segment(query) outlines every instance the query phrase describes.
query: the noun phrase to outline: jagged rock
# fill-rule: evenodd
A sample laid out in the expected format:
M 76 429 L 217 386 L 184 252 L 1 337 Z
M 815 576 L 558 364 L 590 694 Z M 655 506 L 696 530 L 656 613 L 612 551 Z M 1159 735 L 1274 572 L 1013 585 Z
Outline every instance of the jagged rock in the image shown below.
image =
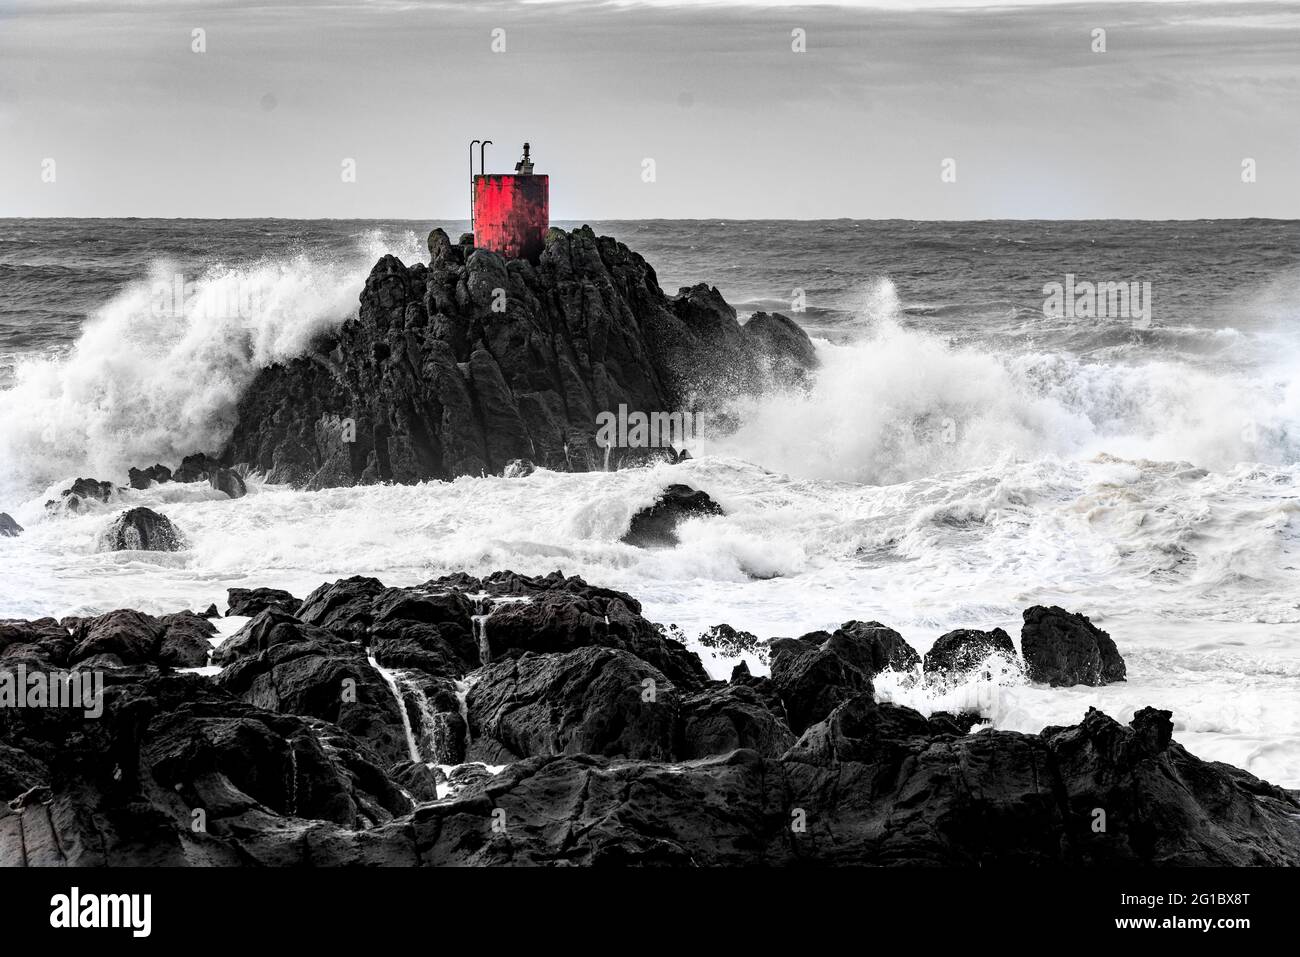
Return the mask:
M 202 617 L 207 618 L 215 618 L 222 617 L 214 602 L 208 606 L 208 607 L 204 612 Z
M 680 706 L 679 693 L 662 673 L 627 652 L 608 648 L 586 647 L 562 654 L 527 654 L 487 666 L 469 692 L 467 704 L 472 741 L 468 757 L 496 764 L 541 754 L 588 753 L 659 761 L 672 760 Z
M 227 592 L 227 609 L 226 616 L 254 616 L 268 608 L 275 608 L 293 615 L 303 603 L 288 591 L 270 588 L 229 588 Z
M 7 513 L 0 512 L 0 537 L 16 537 L 24 531 L 23 527 L 21 526 Z
M 172 471 L 159 463 L 153 466 L 145 469 L 130 468 L 128 475 L 130 487 L 139 490 L 147 490 L 153 483 L 164 484 L 172 481 Z
M 82 619 L 73 631 L 72 638 L 75 644 L 69 659 L 73 664 L 99 655 L 111 655 L 123 664 L 143 664 L 154 662 L 162 632 L 159 621 L 151 616 L 130 609 L 122 609 L 92 618 Z
M 386 589 L 377 579 L 357 576 L 318 587 L 305 598 L 296 614 L 303 622 L 332 630 L 345 637 L 360 641 L 367 637 L 373 617 L 372 608 L 374 598 Z
M 797 639 L 779 638 L 769 642 L 771 678 L 781 697 L 792 730 L 798 735 L 810 725 L 822 720 L 843 701 L 860 694 L 870 695 L 873 691 L 872 676 L 879 671 L 875 664 L 882 647 L 874 635 L 856 627 L 830 634 L 815 632 Z
M 229 497 L 235 499 L 243 497 L 247 492 L 246 485 L 242 477 L 236 472 L 230 469 L 217 468 L 209 471 L 208 478 L 211 487 L 215 490 L 223 492 Z
M 529 651 L 540 653 L 567 651 L 590 645 L 627 651 L 660 671 L 681 691 L 702 687 L 709 679 L 697 656 L 688 651 L 682 643 L 665 637 L 640 614 L 640 604 L 628 594 L 589 586 L 579 577 L 565 579 L 558 575 L 540 579 L 513 578 L 512 587 L 530 599 L 526 602 L 495 605 L 483 626 L 489 661 Z M 493 587 L 493 580 L 484 580 L 482 587 Z
M 651 266 L 624 245 L 584 227 L 569 233 L 552 229 L 538 263 L 506 259 L 466 242 L 453 246 L 436 230 L 429 235 L 430 262 L 409 267 L 390 255 L 379 260 L 365 283 L 357 318 L 317 344 L 312 354 L 262 370 L 244 396 L 224 461 L 244 464 L 278 482 L 325 487 L 387 481 L 407 483 L 465 475 L 500 474 L 516 459 L 559 470 L 603 469 L 606 455 L 596 442 L 598 413 L 624 406 L 643 413 L 680 411 L 690 396 L 707 386 L 721 397 L 759 390 L 816 360 L 808 339 L 793 323 L 773 317 L 743 328 L 715 288 L 700 286 L 666 297 Z M 346 419 L 355 424 L 354 441 L 343 443 L 326 424 Z
M 209 480 L 211 474 L 221 469 L 220 462 L 201 452 L 196 452 L 184 458 L 181 464 L 172 475 L 174 481 L 182 483 L 189 483 Z
M 119 514 L 101 534 L 101 547 L 105 550 L 115 551 L 130 550 L 157 551 L 179 551 L 187 546 L 185 538 L 167 517 L 146 507 L 137 507 Z
M 633 516 L 628 530 L 621 539 L 625 543 L 639 547 L 671 547 L 679 543 L 675 530 L 680 522 L 689 518 L 722 515 L 724 511 L 707 494 L 682 484 L 673 484 L 668 486 L 653 505 L 638 512 Z
M 238 633 L 222 643 L 213 656 L 214 663 L 224 666 L 215 683 L 236 697 L 267 710 L 319 718 L 331 722 L 368 743 L 390 763 L 411 757 L 399 705 L 384 677 L 368 663 L 363 649 L 327 630 L 310 625 L 270 607 L 249 621 Z
M 686 690 L 631 651 L 600 644 L 530 653 L 515 645 L 475 677 L 468 704 L 482 749 L 502 758 L 533 751 L 495 774 L 481 764 L 460 764 L 446 778 L 381 739 L 401 744 L 400 710 L 390 690 L 358 681 L 361 701 L 375 694 L 392 712 L 356 729 L 378 747 L 313 713 L 338 701 L 330 687 L 353 663 L 382 683 L 356 643 L 269 607 L 219 650 L 229 663 L 219 680 L 157 672 L 153 663 L 170 627 L 192 630 L 202 620 L 188 612 L 156 619 L 126 610 L 92 618 L 0 623 L 0 672 L 11 666 L 10 650 L 53 648 L 75 636 L 77 667 L 105 663 L 102 719 L 90 721 L 73 708 L 0 708 L 0 866 L 609 864 L 744 865 L 1300 866 L 1300 799 L 1241 770 L 1195 758 L 1174 741 L 1170 712 L 1141 708 L 1127 727 L 1092 709 L 1079 725 L 1032 734 L 987 730 L 968 735 L 972 715 L 933 715 L 872 701 L 869 674 L 890 656 L 874 622 L 773 642 L 773 680 L 754 676 L 741 664 L 729 684 L 701 681 Z M 358 601 L 373 622 L 455 626 L 467 595 L 524 596 L 546 608 L 549 597 L 622 605 L 639 618 L 634 599 L 558 575 L 533 578 L 500 572 L 483 580 L 456 574 L 414 589 L 368 589 L 352 579 L 321 605 L 326 616 Z M 454 707 L 451 678 L 402 675 L 403 688 L 440 698 L 437 708 Z M 841 697 L 794 741 L 779 719 L 792 700 L 806 715 Z M 646 677 L 654 681 L 658 703 L 644 700 Z M 1093 830 L 1098 807 L 1106 811 L 1106 829 Z M 206 829 L 193 829 L 195 809 L 204 810 Z M 836 694 L 816 695 L 814 676 Z M 263 696 L 276 710 L 243 699 Z
M 753 750 L 765 757 L 778 757 L 794 745 L 795 739 L 786 722 L 784 708 L 774 685 L 766 679 L 754 679 L 743 664 L 736 667 L 744 671 L 734 675 L 731 683 L 717 683 L 682 699 L 682 742 L 678 750 L 679 758 L 695 759 L 724 754 L 741 748 Z
M 78 619 L 71 623 L 71 633 L 49 619 L 27 624 L 31 632 L 40 636 L 36 642 L 53 664 L 88 667 L 98 664 L 115 666 L 155 665 L 169 667 L 200 667 L 206 664 L 211 645 L 208 639 L 217 631 L 207 620 L 189 611 L 156 617 L 125 608 L 98 616 Z
M 700 637 L 700 645 L 715 649 L 723 655 L 732 657 L 747 653 L 752 654 L 762 662 L 767 663 L 768 653 L 766 643 L 761 641 L 752 633 L 738 630 L 724 623 L 709 628 Z
M 758 343 L 760 352 L 769 358 L 773 372 L 784 385 L 805 384 L 808 380 L 808 373 L 818 365 L 815 348 L 806 333 L 792 320 L 780 314 L 755 312 L 743 326 L 745 334 Z
M 204 617 L 188 611 L 162 616 L 158 620 L 163 629 L 156 651 L 156 661 L 162 665 L 178 668 L 202 667 L 206 665 L 212 648 L 209 638 L 217 633 L 217 629 Z
M 57 513 L 61 511 L 80 512 L 87 501 L 106 503 L 112 498 L 116 490 L 112 482 L 83 478 L 77 478 L 71 487 L 62 491 L 58 500 L 47 501 L 44 506 L 48 512 Z
M 1017 661 L 1016 649 L 1010 638 L 1004 630 L 996 628 L 989 632 L 970 629 L 958 629 L 940 636 L 924 658 L 923 668 L 926 673 L 941 673 L 956 677 L 965 675 L 978 668 L 992 655 L 999 655 L 1011 662 Z
M 1097 685 L 1126 680 L 1126 665 L 1115 644 L 1108 634 L 1094 626 L 1086 616 L 1070 613 L 1057 606 L 1034 606 L 1024 611 L 1021 638 L 1021 649 L 1028 677 L 1031 681 L 1048 683 L 1053 686 L 1083 685 Z
M 67 628 L 50 617 L 34 621 L 12 620 L 0 620 L 0 656 L 9 656 L 11 649 L 16 649 L 12 655 L 33 656 L 54 666 L 65 667 L 75 643 Z
M 849 621 L 842 624 L 835 634 L 847 637 L 855 642 L 866 646 L 869 654 L 870 670 L 873 676 L 884 670 L 909 671 L 921 663 L 921 657 L 902 637 L 898 632 L 878 622 Z

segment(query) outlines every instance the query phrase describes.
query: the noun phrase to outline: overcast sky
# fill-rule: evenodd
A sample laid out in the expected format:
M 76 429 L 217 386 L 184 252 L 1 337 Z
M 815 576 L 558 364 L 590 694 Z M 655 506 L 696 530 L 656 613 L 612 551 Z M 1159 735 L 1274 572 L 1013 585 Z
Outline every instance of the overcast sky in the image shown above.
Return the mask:
M 468 140 L 489 137 L 488 171 L 511 171 L 523 140 L 531 141 L 538 172 L 551 174 L 552 218 L 1174 218 L 1260 216 L 1300 219 L 1300 2 L 997 3 L 776 4 L 765 2 L 456 2 L 237 0 L 0 0 L 0 215 L 459 218 L 467 216 Z M 1106 53 L 1091 52 L 1095 28 L 1106 29 Z M 794 29 L 806 30 L 806 53 L 791 51 Z M 942 162 L 956 161 L 956 183 L 941 182 Z M 1245 158 L 1256 162 L 1257 182 L 1241 182 Z M 206 52 L 193 52 L 195 29 L 205 30 Z M 497 28 L 505 30 L 505 52 L 490 49 Z M 356 182 L 342 181 L 347 159 L 356 163 Z M 642 180 L 645 159 L 654 159 L 655 181 Z M 55 182 L 41 181 L 52 158 Z

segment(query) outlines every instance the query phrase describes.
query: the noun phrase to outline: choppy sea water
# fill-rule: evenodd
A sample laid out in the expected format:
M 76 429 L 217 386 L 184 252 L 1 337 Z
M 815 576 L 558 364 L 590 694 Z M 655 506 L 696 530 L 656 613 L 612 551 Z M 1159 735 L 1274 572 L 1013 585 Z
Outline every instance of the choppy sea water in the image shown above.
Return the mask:
M 287 587 L 301 596 L 322 581 L 359 573 L 406 585 L 454 570 L 563 571 L 634 593 L 652 619 L 676 624 L 690 637 L 721 621 L 769 638 L 870 618 L 895 626 L 920 652 L 951 627 L 1001 627 L 1018 636 L 1022 608 L 1048 602 L 1086 613 L 1112 634 L 1128 662 L 1129 682 L 1100 689 L 1043 689 L 1009 673 L 950 689 L 919 688 L 906 676 L 882 676 L 877 694 L 928 710 L 979 705 L 999 727 L 1029 731 L 1075 721 L 1092 705 L 1124 720 L 1145 704 L 1173 710 L 1178 739 L 1201 756 L 1232 762 L 1286 787 L 1300 787 L 1300 223 L 1146 223 L 670 222 L 592 223 L 645 255 L 668 291 L 702 280 L 717 285 L 743 318 L 758 308 L 792 314 L 816 340 L 823 367 L 810 394 L 765 396 L 741 406 L 737 432 L 703 439 L 686 465 L 604 473 L 301 492 L 253 483 L 238 502 L 193 485 L 139 491 L 81 516 L 47 516 L 41 504 L 78 475 L 124 482 L 126 469 L 220 446 L 233 423 L 234 405 L 261 365 L 296 354 L 310 338 L 353 315 L 363 280 L 379 254 L 427 259 L 423 237 L 434 224 L 457 236 L 465 224 L 259 221 L 0 220 L 0 506 L 28 529 L 20 539 L 0 539 L 0 617 L 60 616 L 126 606 L 161 612 L 219 603 L 230 585 Z M 618 543 L 628 518 L 670 480 L 706 489 L 729 514 L 687 524 L 678 548 L 647 552 Z M 1043 317 L 1044 284 L 1076 280 L 1152 283 L 1149 318 Z M 192 547 L 176 554 L 98 552 L 98 532 L 127 504 L 156 505 L 183 529 Z M 159 291 L 181 276 L 192 310 L 158 310 Z M 696 646 L 719 678 L 734 663 Z M 243 296 L 256 301 L 256 310 L 207 309 Z

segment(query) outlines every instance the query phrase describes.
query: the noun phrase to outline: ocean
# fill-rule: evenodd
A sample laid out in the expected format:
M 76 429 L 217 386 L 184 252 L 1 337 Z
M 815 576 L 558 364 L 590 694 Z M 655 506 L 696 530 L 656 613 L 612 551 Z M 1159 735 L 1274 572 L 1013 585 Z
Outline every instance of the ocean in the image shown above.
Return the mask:
M 1173 710 L 1176 739 L 1204 758 L 1228 761 L 1282 786 L 1300 788 L 1300 264 L 1300 223 L 1276 221 L 1139 222 L 669 221 L 591 222 L 645 256 L 668 292 L 702 281 L 717 286 L 743 319 L 756 310 L 780 311 L 799 321 L 815 340 L 822 367 L 807 393 L 767 394 L 729 409 L 735 430 L 702 437 L 689 463 L 618 472 L 469 478 L 447 483 L 298 492 L 252 479 L 248 497 L 232 502 L 203 486 L 165 485 L 74 516 L 47 516 L 42 504 L 80 475 L 126 484 L 126 469 L 219 449 L 233 426 L 234 407 L 260 367 L 292 356 L 355 313 L 362 282 L 380 254 L 427 260 L 424 237 L 435 224 L 457 237 L 466 223 L 345 221 L 0 220 L 0 504 L 27 532 L 0 542 L 0 618 L 58 617 L 128 607 L 159 613 L 222 603 L 228 586 L 285 587 L 301 597 L 325 580 L 359 574 L 406 586 L 452 571 L 546 573 L 556 568 L 635 595 L 651 619 L 677 625 L 717 678 L 737 661 L 698 644 L 699 633 L 721 621 L 763 637 L 796 635 L 860 618 L 894 626 L 922 653 L 948 629 L 1001 627 L 1017 637 L 1023 608 L 1056 603 L 1108 629 L 1127 661 L 1129 681 L 1101 688 L 1036 688 L 1015 672 L 991 674 L 954 687 L 920 686 L 904 675 L 880 675 L 876 694 L 926 711 L 979 707 L 997 727 L 1028 732 L 1077 721 L 1092 706 L 1125 721 L 1143 705 Z M 728 514 L 683 525 L 679 547 L 647 552 L 618 542 L 631 516 L 672 480 L 705 489 Z M 182 527 L 191 547 L 178 553 L 100 552 L 97 536 L 124 502 L 156 506 Z M 1097 316 L 1086 283 L 1121 283 L 1130 308 Z M 1053 282 L 1076 293 L 1058 313 L 1044 315 Z M 158 308 L 166 290 L 185 290 L 186 310 Z M 203 308 L 204 304 L 250 302 L 255 309 Z

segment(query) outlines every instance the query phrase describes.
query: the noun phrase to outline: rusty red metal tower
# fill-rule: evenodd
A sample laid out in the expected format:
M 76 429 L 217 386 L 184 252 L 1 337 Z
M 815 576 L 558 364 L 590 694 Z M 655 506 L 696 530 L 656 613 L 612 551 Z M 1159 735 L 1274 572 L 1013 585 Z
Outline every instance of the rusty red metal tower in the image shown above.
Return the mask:
M 473 175 L 473 144 L 471 144 L 471 171 L 473 196 L 472 217 L 475 246 L 491 250 L 509 258 L 536 259 L 542 250 L 549 223 L 549 176 L 533 174 L 529 143 L 524 143 L 522 159 L 516 164 L 516 174 L 485 174 L 483 167 L 483 149 L 492 141 L 484 141 L 480 148 L 480 174 Z

